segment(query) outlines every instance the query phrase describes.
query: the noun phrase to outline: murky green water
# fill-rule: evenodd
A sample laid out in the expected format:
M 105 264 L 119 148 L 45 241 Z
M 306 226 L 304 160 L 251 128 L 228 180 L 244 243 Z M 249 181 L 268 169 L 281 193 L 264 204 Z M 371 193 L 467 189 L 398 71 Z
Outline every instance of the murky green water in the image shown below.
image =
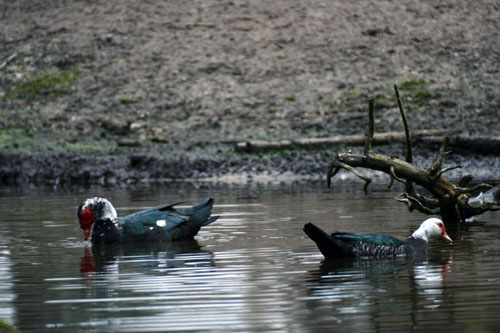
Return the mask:
M 333 191 L 325 190 L 323 183 L 309 186 L 194 187 L 187 184 L 125 189 L 78 188 L 70 190 L 0 189 L 0 317 L 24 331 L 76 332 L 81 331 L 151 331 L 212 330 L 243 331 L 277 330 L 298 332 L 323 330 L 352 332 L 445 330 L 450 331 L 500 331 L 500 213 L 490 213 L 450 234 L 456 241 L 451 245 L 438 241 L 431 244 L 428 260 L 413 262 L 397 261 L 325 262 L 313 243 L 302 232 L 303 223 L 312 222 L 331 231 L 382 232 L 405 238 L 419 225 L 424 216 L 407 212 L 404 206 L 394 201 L 395 192 L 373 191 L 364 196 L 360 185 L 344 186 Z M 82 240 L 82 233 L 76 222 L 76 209 L 81 200 L 98 194 L 108 197 L 117 208 L 119 215 L 168 202 L 196 203 L 209 196 L 216 197 L 214 213 L 222 216 L 219 220 L 202 230 L 194 241 L 160 245 L 134 245 L 94 248 Z

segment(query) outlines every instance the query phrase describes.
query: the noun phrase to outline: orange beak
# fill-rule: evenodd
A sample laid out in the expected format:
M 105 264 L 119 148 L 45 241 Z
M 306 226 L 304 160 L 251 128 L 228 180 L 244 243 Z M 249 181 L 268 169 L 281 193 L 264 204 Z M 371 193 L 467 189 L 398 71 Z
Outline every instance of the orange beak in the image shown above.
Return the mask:
M 444 239 L 450 242 L 451 244 L 453 241 L 448 235 L 446 232 L 446 231 L 443 230 L 441 236 Z

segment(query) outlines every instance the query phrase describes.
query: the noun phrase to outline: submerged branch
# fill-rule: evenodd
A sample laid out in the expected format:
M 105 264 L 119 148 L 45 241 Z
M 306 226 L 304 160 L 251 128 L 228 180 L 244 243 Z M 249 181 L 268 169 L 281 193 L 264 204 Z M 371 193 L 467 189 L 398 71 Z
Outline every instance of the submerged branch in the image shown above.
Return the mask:
M 499 211 L 500 209 L 500 205 L 493 203 L 487 203 L 477 207 L 467 206 L 462 214 L 464 219 L 474 216 L 482 214 L 488 211 Z
M 412 196 L 407 193 L 404 193 L 400 195 L 400 197 L 395 198 L 396 201 L 406 203 L 410 212 L 416 209 L 417 210 L 425 214 L 432 215 L 439 214 L 440 210 L 439 206 L 437 207 L 430 207 L 421 202 L 420 200 L 415 197 Z
M 471 187 L 467 187 L 473 177 L 469 175 L 463 176 L 457 186 L 444 177 L 444 173 L 462 167 L 458 165 L 442 167 L 444 158 L 448 153 L 447 148 L 450 142 L 451 134 L 446 135 L 442 140 L 438 153 L 431 165 L 425 170 L 419 168 L 413 164 L 413 142 L 405 112 L 401 100 L 397 86 L 394 85 L 395 92 L 404 127 L 404 135 L 406 146 L 406 152 L 405 161 L 396 158 L 372 153 L 372 145 L 376 135 L 374 131 L 374 100 L 369 100 L 368 123 L 364 144 L 364 155 L 351 154 L 350 150 L 347 154 L 337 154 L 336 158 L 330 165 L 327 175 L 327 182 L 330 187 L 332 178 L 341 168 L 349 171 L 365 181 L 364 191 L 366 195 L 368 185 L 372 180 L 362 175 L 356 168 L 364 168 L 384 172 L 390 176 L 389 189 L 396 180 L 406 185 L 406 192 L 395 199 L 406 204 L 410 211 L 417 210 L 426 214 L 441 214 L 444 223 L 454 223 L 487 211 L 500 210 L 500 184 L 493 188 L 487 184 L 481 184 Z M 415 189 L 416 185 L 422 186 L 435 198 L 429 198 L 418 193 Z M 490 189 L 485 193 L 471 199 L 471 194 L 481 189 Z
M 469 188 L 470 187 L 462 187 L 458 186 L 456 190 L 458 194 L 462 194 L 473 193 L 482 190 L 488 190 L 494 187 L 490 184 L 482 183 Z

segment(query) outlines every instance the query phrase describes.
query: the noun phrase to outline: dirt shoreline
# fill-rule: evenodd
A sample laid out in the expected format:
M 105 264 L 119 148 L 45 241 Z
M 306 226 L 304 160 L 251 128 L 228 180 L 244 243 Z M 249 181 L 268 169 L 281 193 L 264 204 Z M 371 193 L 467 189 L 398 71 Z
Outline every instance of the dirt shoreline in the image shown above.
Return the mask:
M 402 131 L 402 126 L 393 91 L 394 83 L 399 87 L 411 130 L 441 130 L 463 136 L 500 137 L 500 93 L 499 76 L 500 5 L 494 0 L 440 2 L 430 1 L 391 1 L 335 2 L 323 0 L 309 1 L 233 1 L 225 2 L 206 0 L 179 2 L 117 0 L 107 1 L 59 1 L 51 2 L 21 0 L 0 3 L 0 183 L 34 183 L 123 184 L 154 179 L 230 179 L 321 179 L 333 154 L 332 149 L 288 149 L 266 152 L 240 152 L 226 142 L 257 140 L 296 140 L 365 133 L 368 99 L 375 98 L 376 132 Z M 500 179 L 497 152 L 481 155 L 479 151 L 459 149 L 448 162 L 464 164 L 462 172 L 470 172 L 482 179 Z M 433 145 L 414 150 L 423 166 L 434 150 Z M 382 149 L 389 153 L 403 149 L 395 143 Z
M 298 149 L 285 152 L 245 153 L 231 156 L 205 155 L 201 154 L 164 156 L 152 153 L 120 153 L 113 155 L 96 155 L 84 156 L 77 154 L 66 153 L 33 155 L 15 154 L 0 150 L 0 183 L 9 185 L 30 183 L 44 185 L 100 185 L 111 186 L 144 183 L 173 182 L 246 183 L 283 183 L 324 181 L 329 164 L 335 156 L 335 149 L 317 149 L 308 152 Z M 446 174 L 450 179 L 458 179 L 467 174 L 473 174 L 476 181 L 498 182 L 500 178 L 500 160 L 496 154 L 480 154 L 459 150 L 457 154 L 451 154 L 445 159 L 444 166 L 459 165 L 463 166 Z M 414 156 L 415 165 L 424 168 L 429 166 L 435 156 L 438 146 L 432 147 L 420 147 L 418 154 Z M 404 147 L 382 146 L 374 148 L 376 152 L 384 154 L 402 157 Z M 388 175 L 370 170 L 360 170 L 363 174 L 372 178 L 376 182 L 388 182 Z M 332 180 L 338 182 L 354 182 L 359 181 L 352 173 L 342 172 Z M 355 147 L 353 152 L 360 151 L 360 147 Z

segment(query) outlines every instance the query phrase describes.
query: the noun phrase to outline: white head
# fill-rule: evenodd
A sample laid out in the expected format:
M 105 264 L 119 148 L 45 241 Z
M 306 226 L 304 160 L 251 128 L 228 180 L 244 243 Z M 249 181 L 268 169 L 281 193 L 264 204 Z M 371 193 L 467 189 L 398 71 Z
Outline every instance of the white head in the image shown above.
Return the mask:
M 436 238 L 440 237 L 452 243 L 452 240 L 447 234 L 443 221 L 437 218 L 429 218 L 424 221 L 420 226 L 412 235 L 413 238 L 418 239 L 422 239 L 427 241 L 431 238 Z
M 93 223 L 97 220 L 109 219 L 113 221 L 117 219 L 117 213 L 115 209 L 111 203 L 107 199 L 100 197 L 94 197 L 86 200 L 79 206 L 77 214 L 79 219 L 80 226 L 84 231 L 84 238 L 87 239 L 89 238 L 91 230 Z

